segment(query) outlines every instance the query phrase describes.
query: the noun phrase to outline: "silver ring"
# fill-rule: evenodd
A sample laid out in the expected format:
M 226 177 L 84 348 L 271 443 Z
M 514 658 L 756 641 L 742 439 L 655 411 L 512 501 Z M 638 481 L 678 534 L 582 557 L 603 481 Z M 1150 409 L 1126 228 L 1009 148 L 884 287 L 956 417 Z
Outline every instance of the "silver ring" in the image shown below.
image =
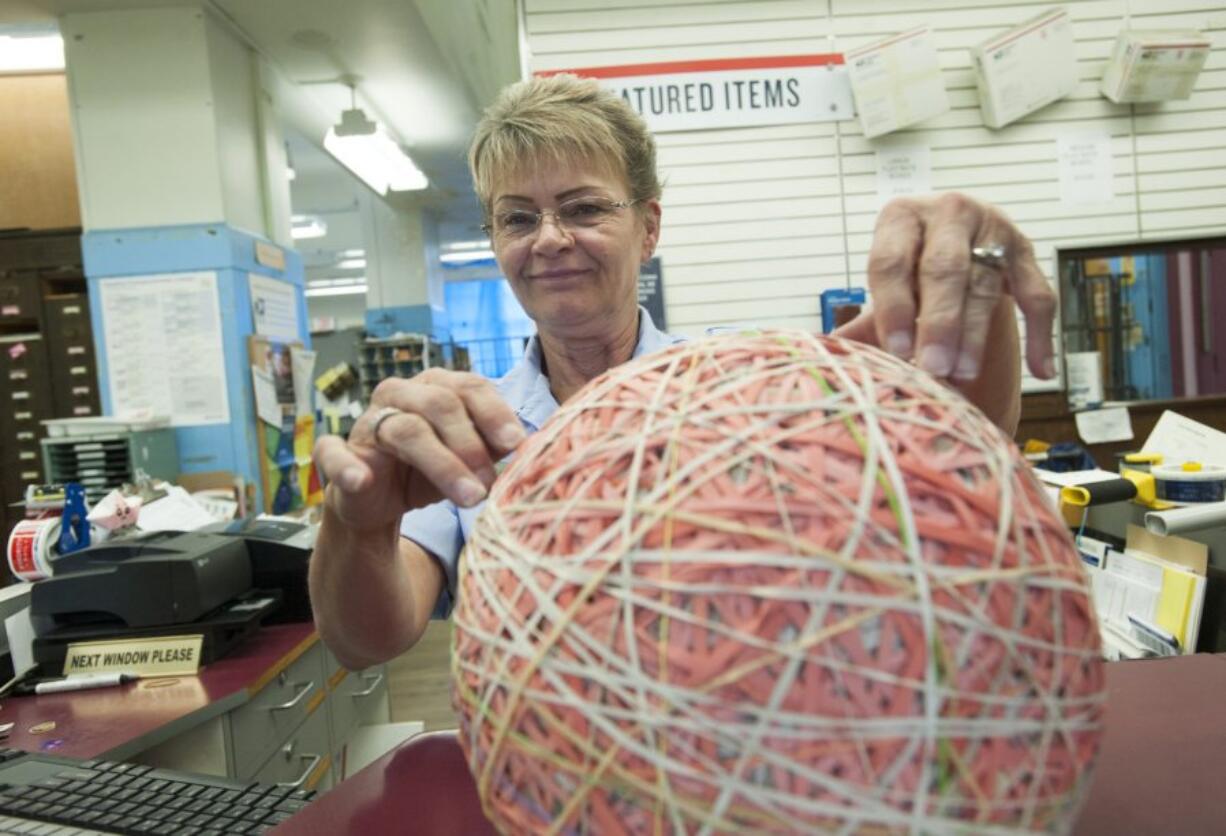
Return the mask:
M 991 268 L 999 270 L 1005 268 L 1007 256 L 1007 248 L 1001 244 L 987 244 L 980 246 L 971 247 L 971 258 L 972 262 Z
M 403 414 L 401 410 L 390 406 L 386 406 L 379 409 L 374 415 L 372 430 L 372 438 L 377 443 L 379 442 L 378 433 L 383 422 L 394 415 Z

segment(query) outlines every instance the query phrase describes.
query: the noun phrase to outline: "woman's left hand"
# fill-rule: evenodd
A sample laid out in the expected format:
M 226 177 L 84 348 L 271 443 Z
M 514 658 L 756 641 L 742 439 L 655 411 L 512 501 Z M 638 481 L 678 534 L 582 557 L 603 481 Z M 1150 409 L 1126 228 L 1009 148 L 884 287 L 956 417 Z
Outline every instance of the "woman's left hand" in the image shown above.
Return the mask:
M 878 217 L 868 262 L 871 308 L 836 333 L 877 345 L 905 358 L 913 358 L 921 369 L 948 380 L 1011 433 L 1020 401 L 1019 348 L 1012 303 L 1021 309 L 1026 322 L 1026 359 L 1032 374 L 1043 379 L 1056 375 L 1052 346 L 1052 332 L 1056 295 L 1035 260 L 1032 244 L 999 209 L 954 192 L 931 197 L 899 198 L 888 203 Z M 998 268 L 972 259 L 972 247 L 1004 247 L 1004 259 Z

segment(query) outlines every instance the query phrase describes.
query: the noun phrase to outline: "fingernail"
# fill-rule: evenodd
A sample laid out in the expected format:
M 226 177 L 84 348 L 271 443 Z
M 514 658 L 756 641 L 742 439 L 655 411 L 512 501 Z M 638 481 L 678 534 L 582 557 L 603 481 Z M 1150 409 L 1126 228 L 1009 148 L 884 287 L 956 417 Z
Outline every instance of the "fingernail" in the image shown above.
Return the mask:
M 453 494 L 462 507 L 471 507 L 481 501 L 486 495 L 486 490 L 481 483 L 470 477 L 460 477 L 453 486 Z
M 1057 373 L 1057 370 L 1054 358 L 1048 356 L 1043 363 L 1044 377 L 1048 379 L 1056 377 Z
M 478 471 L 477 475 L 481 482 L 486 486 L 492 485 L 496 477 L 495 469 L 491 467 L 485 467 Z
M 944 377 L 949 375 L 953 361 L 952 353 L 949 348 L 941 345 L 928 345 L 921 350 L 919 356 L 919 365 L 921 369 L 935 376 Z
M 912 339 L 910 334 L 905 331 L 897 331 L 891 333 L 887 336 L 886 343 L 887 350 L 894 355 L 905 359 L 909 358 L 912 352 Z
M 517 423 L 507 423 L 494 432 L 494 439 L 497 444 L 504 449 L 509 450 L 515 447 L 527 437 L 522 427 Z
M 972 380 L 978 377 L 979 371 L 979 364 L 978 360 L 968 353 L 964 352 L 959 356 L 952 375 L 955 379 L 964 380 Z
M 354 467 L 349 467 L 342 470 L 339 475 L 338 480 L 343 488 L 348 491 L 355 491 L 361 488 L 364 475 L 361 469 Z

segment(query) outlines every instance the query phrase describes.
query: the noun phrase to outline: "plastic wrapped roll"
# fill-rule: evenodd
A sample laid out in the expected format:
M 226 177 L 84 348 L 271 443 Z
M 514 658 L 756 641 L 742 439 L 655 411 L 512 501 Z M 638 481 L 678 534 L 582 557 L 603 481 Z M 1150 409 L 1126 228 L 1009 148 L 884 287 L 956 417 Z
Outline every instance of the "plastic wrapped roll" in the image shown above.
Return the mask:
M 1221 502 L 1226 499 L 1226 467 L 1188 462 L 1181 465 L 1156 465 L 1151 469 L 1156 482 L 1157 498 L 1167 501 L 1184 504 Z
M 22 520 L 13 529 L 7 542 L 7 559 L 10 570 L 15 577 L 27 581 L 37 581 L 51 576 L 52 572 L 51 563 L 54 558 L 54 546 L 60 535 L 61 520 L 57 515 L 42 518 Z
M 1226 528 L 1226 502 L 1217 502 L 1164 511 L 1149 512 L 1145 516 L 1145 527 L 1152 533 L 1162 535 L 1170 535 L 1215 528 Z
M 1130 452 L 1123 454 L 1117 454 L 1118 470 L 1122 475 L 1125 470 L 1134 470 L 1149 473 L 1153 467 L 1162 463 L 1163 459 L 1162 454 L 1153 452 Z
M 1095 482 L 1077 486 L 1067 486 L 1061 489 L 1061 501 L 1071 505 L 1082 507 L 1129 501 L 1137 496 L 1137 485 L 1129 479 L 1121 478 L 1110 480 Z

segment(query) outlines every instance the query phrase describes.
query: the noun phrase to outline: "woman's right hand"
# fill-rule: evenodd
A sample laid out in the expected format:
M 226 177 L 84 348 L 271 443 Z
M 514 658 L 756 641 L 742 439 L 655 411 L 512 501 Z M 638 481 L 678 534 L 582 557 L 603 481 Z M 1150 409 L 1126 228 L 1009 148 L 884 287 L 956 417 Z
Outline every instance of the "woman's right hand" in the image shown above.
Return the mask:
M 446 497 L 462 507 L 472 506 L 484 499 L 495 477 L 494 465 L 526 437 L 521 424 L 490 382 L 476 374 L 431 368 L 409 379 L 388 378 L 375 387 L 368 410 L 357 420 L 347 442 L 334 435 L 321 436 L 314 451 L 315 463 L 328 482 L 324 503 L 343 525 L 358 533 L 387 529 L 405 513 Z

